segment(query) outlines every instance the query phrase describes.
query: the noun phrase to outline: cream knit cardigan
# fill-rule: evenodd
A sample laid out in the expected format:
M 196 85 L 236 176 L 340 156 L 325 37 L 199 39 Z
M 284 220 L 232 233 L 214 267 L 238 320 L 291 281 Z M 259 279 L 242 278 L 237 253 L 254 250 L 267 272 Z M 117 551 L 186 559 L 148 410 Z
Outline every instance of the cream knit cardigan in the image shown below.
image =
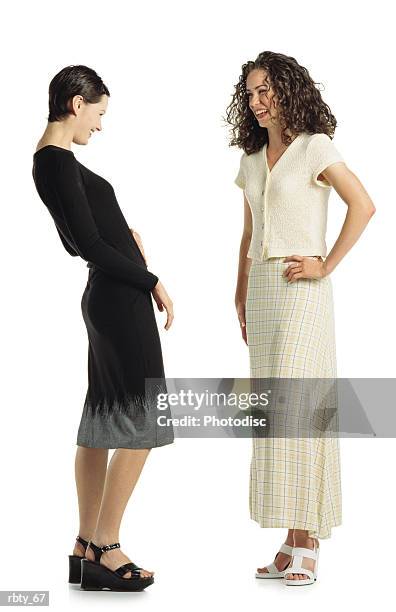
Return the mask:
M 242 153 L 239 171 L 234 181 L 244 191 L 252 212 L 253 229 L 251 242 L 247 256 L 253 260 L 262 261 L 271 257 L 294 255 L 327 255 L 326 236 L 328 202 L 331 185 L 317 179 L 318 175 L 334 162 L 345 162 L 328 135 L 323 133 L 311 134 L 304 132 L 297 135 L 275 164 L 270 171 L 267 163 L 266 144 L 257 152 L 249 155 Z

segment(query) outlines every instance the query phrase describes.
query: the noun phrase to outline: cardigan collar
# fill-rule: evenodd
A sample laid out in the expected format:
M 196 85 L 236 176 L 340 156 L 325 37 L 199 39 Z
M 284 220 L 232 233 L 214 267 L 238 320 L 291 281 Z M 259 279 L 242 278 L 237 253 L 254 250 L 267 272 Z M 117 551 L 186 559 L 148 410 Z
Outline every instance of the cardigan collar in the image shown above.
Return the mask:
M 290 149 L 292 149 L 296 142 L 301 140 L 303 133 L 299 133 L 288 146 L 282 154 L 278 159 L 273 166 L 271 170 L 269 169 L 267 157 L 267 143 L 265 143 L 262 149 L 262 154 L 264 158 L 267 175 L 272 175 L 273 173 L 279 165 L 283 165 L 281 163 L 284 157 L 286 157 L 290 153 Z

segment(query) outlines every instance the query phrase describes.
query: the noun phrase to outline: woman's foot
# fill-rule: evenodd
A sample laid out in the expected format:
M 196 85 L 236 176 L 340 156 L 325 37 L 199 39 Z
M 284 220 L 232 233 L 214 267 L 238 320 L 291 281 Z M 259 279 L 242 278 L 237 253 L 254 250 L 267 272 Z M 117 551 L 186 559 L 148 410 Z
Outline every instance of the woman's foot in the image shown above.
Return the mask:
M 309 549 L 314 550 L 316 541 L 316 549 L 319 545 L 318 539 L 312 538 L 305 535 L 296 534 L 295 531 L 294 540 L 294 547 L 300 547 Z M 309 578 L 308 574 L 294 573 L 288 573 L 285 570 L 284 578 L 287 580 L 304 580 Z M 314 572 L 316 560 L 304 557 L 302 563 L 302 567 Z M 292 558 L 290 564 L 292 564 Z
M 274 564 L 279 571 L 283 571 L 290 563 L 291 559 L 290 555 L 279 551 L 275 557 Z M 289 546 L 293 547 L 293 535 L 289 533 L 286 540 L 285 539 L 285 544 L 289 545 Z M 261 568 L 257 568 L 257 573 L 269 573 L 268 567 L 266 566 Z
M 103 552 L 100 558 L 100 563 L 111 570 L 114 571 L 122 565 L 126 563 L 131 562 L 131 559 L 122 552 L 120 548 L 116 548 Z M 95 561 L 95 556 L 93 551 L 89 545 L 84 556 L 91 561 Z M 141 568 L 140 573 L 141 578 L 154 576 L 154 572 L 148 571 Z M 127 571 L 122 577 L 126 579 L 131 577 L 132 575 L 131 571 Z M 98 542 L 93 539 L 94 543 L 101 546 L 104 544 L 98 544 Z

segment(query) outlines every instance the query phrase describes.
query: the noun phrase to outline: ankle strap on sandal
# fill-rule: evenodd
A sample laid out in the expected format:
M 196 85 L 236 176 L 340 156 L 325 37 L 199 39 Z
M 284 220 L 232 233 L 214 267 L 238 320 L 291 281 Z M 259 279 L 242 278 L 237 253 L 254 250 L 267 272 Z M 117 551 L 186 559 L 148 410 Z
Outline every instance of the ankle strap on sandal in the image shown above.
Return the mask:
M 105 545 L 100 548 L 102 552 L 107 552 L 105 551 L 111 550 L 116 548 L 120 548 L 120 543 L 118 542 L 108 545 Z
M 100 547 L 91 541 L 90 540 L 89 544 L 93 551 L 95 556 L 95 561 L 99 562 L 100 558 L 103 553 L 116 548 L 120 548 L 120 543 L 118 542 L 112 544 L 104 545 Z
M 76 540 L 81 543 L 84 547 L 85 548 L 87 548 L 89 541 L 88 541 L 84 539 L 79 535 L 77 535 Z

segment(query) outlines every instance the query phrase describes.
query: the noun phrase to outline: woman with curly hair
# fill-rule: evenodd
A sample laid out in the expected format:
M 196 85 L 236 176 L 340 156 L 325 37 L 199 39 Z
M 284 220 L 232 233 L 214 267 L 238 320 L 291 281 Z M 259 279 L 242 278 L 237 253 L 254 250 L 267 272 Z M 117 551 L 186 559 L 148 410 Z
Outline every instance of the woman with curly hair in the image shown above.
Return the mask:
M 239 146 L 243 151 L 235 183 L 244 191 L 244 225 L 240 248 L 235 303 L 243 339 L 249 348 L 251 378 L 309 378 L 318 379 L 336 378 L 336 360 L 332 285 L 330 274 L 356 242 L 375 211 L 373 203 L 358 178 L 348 167 L 332 141 L 337 122 L 306 69 L 293 58 L 282 54 L 265 51 L 243 65 L 226 117 L 232 127 L 230 146 Z M 316 581 L 319 539 L 330 538 L 332 528 L 341 524 L 341 488 L 339 442 L 337 435 L 316 435 L 309 436 L 253 436 L 249 494 L 250 516 L 262 527 L 288 528 L 287 536 L 272 564 L 257 569 L 256 578 L 283 578 L 286 585 L 310 584 Z M 325 239 L 328 199 L 332 186 L 347 206 L 347 214 L 340 234 L 328 255 Z M 326 405 L 321 414 L 331 414 L 333 407 Z M 290 423 L 293 415 L 286 412 Z

